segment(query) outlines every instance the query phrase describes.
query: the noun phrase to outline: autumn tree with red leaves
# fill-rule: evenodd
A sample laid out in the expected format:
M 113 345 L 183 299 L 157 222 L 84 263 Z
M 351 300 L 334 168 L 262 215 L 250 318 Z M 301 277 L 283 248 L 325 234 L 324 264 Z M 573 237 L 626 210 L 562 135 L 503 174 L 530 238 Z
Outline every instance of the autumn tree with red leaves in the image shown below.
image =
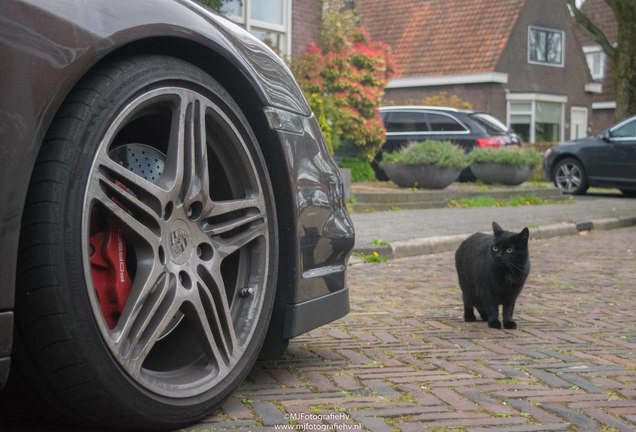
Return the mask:
M 356 19 L 353 10 L 342 10 L 342 0 L 326 0 L 325 13 L 323 17 L 320 45 L 314 43 L 303 57 L 292 62 L 292 68 L 322 128 L 328 144 L 332 151 L 340 145 L 346 145 L 357 152 L 372 157 L 385 140 L 385 129 L 378 112 L 386 84 L 393 70 L 392 59 L 387 45 L 378 41 L 372 41 L 365 30 L 355 25 Z

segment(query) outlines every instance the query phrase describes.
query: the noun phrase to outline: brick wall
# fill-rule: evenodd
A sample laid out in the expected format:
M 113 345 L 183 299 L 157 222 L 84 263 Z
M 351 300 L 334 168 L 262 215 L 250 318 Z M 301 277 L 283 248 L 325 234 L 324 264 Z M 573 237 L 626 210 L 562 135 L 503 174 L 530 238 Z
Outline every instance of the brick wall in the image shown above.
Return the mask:
M 321 14 L 321 2 L 316 0 L 293 0 L 292 13 L 292 57 L 297 57 L 302 55 L 310 45 L 312 41 L 317 41 L 319 30 Z

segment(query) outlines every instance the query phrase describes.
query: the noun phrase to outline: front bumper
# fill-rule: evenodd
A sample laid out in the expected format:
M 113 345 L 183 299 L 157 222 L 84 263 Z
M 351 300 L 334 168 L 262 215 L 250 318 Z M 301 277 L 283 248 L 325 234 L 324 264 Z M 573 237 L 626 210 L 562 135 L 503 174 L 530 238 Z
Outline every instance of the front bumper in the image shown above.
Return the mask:
M 347 263 L 354 245 L 355 233 L 353 224 L 346 210 L 343 183 L 337 166 L 328 151 L 315 117 L 306 117 L 275 109 L 267 108 L 266 113 L 270 127 L 275 130 L 284 149 L 286 166 L 291 182 L 293 234 L 293 252 L 294 271 L 289 276 L 291 288 L 287 293 L 284 314 L 283 338 L 288 339 L 346 315 L 349 310 L 349 300 L 346 276 Z

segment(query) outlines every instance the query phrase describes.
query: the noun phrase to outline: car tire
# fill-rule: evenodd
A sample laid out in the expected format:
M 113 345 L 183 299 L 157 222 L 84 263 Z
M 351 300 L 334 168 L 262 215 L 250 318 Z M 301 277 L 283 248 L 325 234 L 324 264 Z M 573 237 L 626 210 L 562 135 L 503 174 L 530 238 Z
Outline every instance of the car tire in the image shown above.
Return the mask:
M 238 105 L 216 80 L 197 67 L 172 57 L 137 56 L 113 61 L 94 70 L 76 86 L 56 115 L 42 145 L 27 196 L 21 231 L 16 312 L 19 355 L 15 360 L 22 378 L 50 405 L 75 422 L 117 429 L 173 429 L 208 417 L 244 379 L 254 364 L 266 334 L 275 296 L 278 243 L 274 197 L 266 165 L 254 133 Z
M 564 193 L 577 195 L 585 193 L 589 187 L 584 168 L 578 160 L 573 158 L 566 158 L 559 161 L 555 166 L 553 173 L 554 184 Z
M 636 197 L 636 190 L 624 189 L 620 189 L 621 193 L 627 197 L 634 198 L 632 197 Z

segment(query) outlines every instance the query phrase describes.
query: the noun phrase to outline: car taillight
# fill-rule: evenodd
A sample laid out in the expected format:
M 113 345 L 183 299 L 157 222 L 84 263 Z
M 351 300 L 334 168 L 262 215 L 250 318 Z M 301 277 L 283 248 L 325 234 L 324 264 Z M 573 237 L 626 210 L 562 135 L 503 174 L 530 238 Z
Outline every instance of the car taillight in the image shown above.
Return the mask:
M 492 137 L 488 138 L 481 138 L 477 139 L 476 143 L 477 147 L 483 148 L 496 147 L 501 147 L 505 145 L 505 141 L 503 138 L 497 137 Z

